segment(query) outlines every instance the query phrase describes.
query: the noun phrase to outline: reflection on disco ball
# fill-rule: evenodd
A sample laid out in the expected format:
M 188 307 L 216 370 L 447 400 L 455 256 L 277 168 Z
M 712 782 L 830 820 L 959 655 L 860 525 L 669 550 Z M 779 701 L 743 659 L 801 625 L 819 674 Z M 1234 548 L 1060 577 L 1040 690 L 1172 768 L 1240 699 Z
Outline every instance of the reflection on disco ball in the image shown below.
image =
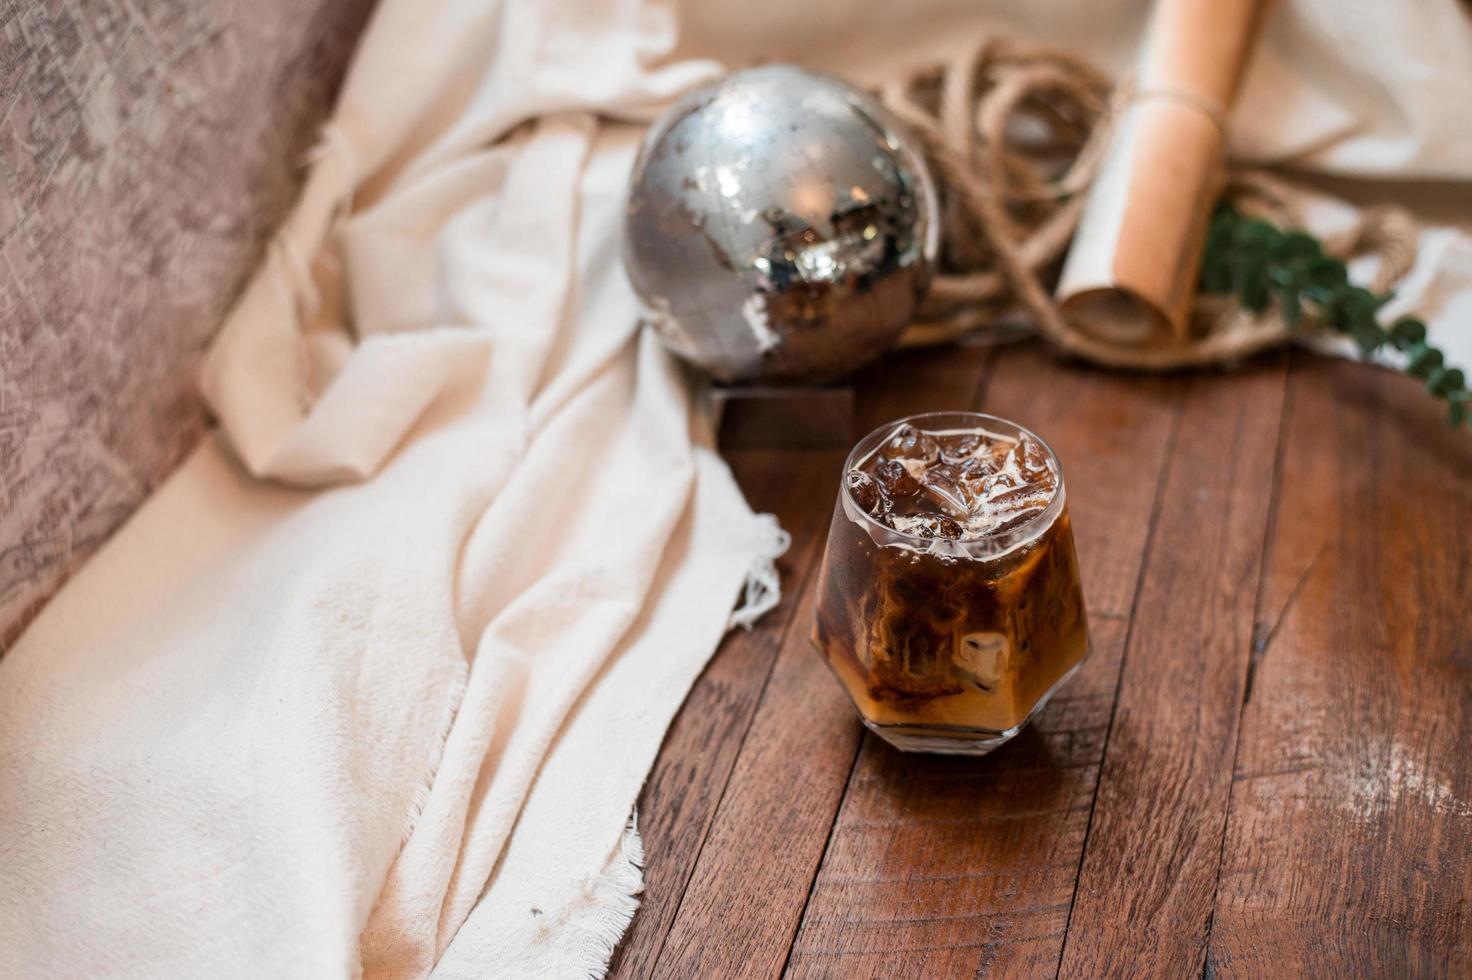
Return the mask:
M 885 351 L 910 320 L 929 280 L 939 240 L 938 204 L 933 182 L 913 138 L 873 98 L 835 79 L 791 66 L 773 65 L 739 72 L 682 99 L 651 129 L 634 168 L 625 222 L 623 257 L 630 278 L 666 345 L 722 381 L 815 381 L 836 378 Z

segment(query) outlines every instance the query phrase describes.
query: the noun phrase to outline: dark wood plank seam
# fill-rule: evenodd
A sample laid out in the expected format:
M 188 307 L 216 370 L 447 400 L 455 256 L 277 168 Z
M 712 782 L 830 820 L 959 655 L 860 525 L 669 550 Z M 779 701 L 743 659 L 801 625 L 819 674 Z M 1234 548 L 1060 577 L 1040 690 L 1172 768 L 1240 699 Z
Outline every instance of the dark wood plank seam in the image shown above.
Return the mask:
M 1295 604 L 1304 586 L 1315 570 L 1326 548 L 1322 545 L 1311 558 L 1288 595 L 1282 607 L 1270 624 L 1261 621 L 1262 610 L 1260 604 L 1263 597 L 1260 596 L 1254 612 L 1254 628 L 1252 646 L 1244 688 L 1242 705 L 1243 713 L 1252 696 L 1256 672 L 1289 612 Z M 1265 582 L 1260 571 L 1260 589 L 1265 588 Z
M 1072 866 L 1073 861 L 1060 862 L 994 871 L 979 870 L 967 873 L 868 877 L 829 877 L 829 884 L 877 884 L 897 882 L 913 883 L 943 881 L 959 881 L 1014 877 L 1033 873 L 1038 870 L 1049 870 Z M 1009 914 L 1016 910 L 1008 908 Z
M 1171 419 L 1165 450 L 1162 455 L 1142 556 L 1128 615 L 1128 622 L 1122 644 L 1109 718 L 1099 758 L 1100 778 L 1096 778 L 1089 806 L 1089 814 L 1075 869 L 1075 877 L 1055 970 L 1055 980 L 1060 976 L 1086 854 L 1097 805 L 1097 798 L 1102 779 L 1102 771 L 1117 712 L 1124 673 L 1134 629 L 1136 610 L 1150 564 L 1159 517 L 1162 510 L 1167 477 L 1173 462 L 1184 410 L 1184 391 L 1178 383 L 1173 393 Z
M 1062 911 L 1067 907 L 1065 903 L 1057 903 L 1014 907 L 1004 910 L 975 913 L 965 913 L 949 915 L 936 915 L 899 918 L 881 917 L 872 918 L 846 917 L 845 921 L 857 925 L 874 925 L 885 926 L 996 919 L 1022 916 L 1030 913 Z
M 1049 766 L 1009 769 L 972 773 L 961 773 L 929 776 L 918 774 L 911 777 L 914 783 L 921 784 L 927 781 L 943 781 L 951 786 L 971 780 L 991 780 L 1000 775 L 1013 778 L 1031 775 L 1097 767 L 1101 764 L 1095 760 L 1083 762 L 1061 763 Z M 1104 731 L 1107 725 L 1082 727 L 1072 730 L 1077 734 L 1088 734 Z M 857 780 L 855 785 L 864 785 L 875 781 L 871 778 Z M 1049 703 L 1059 703 L 1065 700 L 1060 698 Z
M 1217 904 L 1220 896 L 1220 877 L 1225 858 L 1226 844 L 1242 741 L 1243 719 L 1252 695 L 1254 677 L 1260 658 L 1318 559 L 1317 554 L 1293 590 L 1278 617 L 1265 635 L 1260 633 L 1272 552 L 1275 548 L 1284 475 L 1284 463 L 1287 426 L 1293 410 L 1293 378 L 1302 363 L 1290 350 L 1283 374 L 1284 391 L 1275 446 L 1270 499 L 1262 546 L 1259 551 L 1259 573 L 1254 604 L 1252 644 L 1234 741 L 1230 780 L 1220 833 L 1218 861 L 1210 912 L 1203 943 L 1202 978 L 1208 980 L 1213 976 L 1211 949 Z
M 806 917 L 821 872 L 828 855 L 841 814 L 866 744 L 875 736 L 866 731 L 860 740 L 850 764 L 844 787 L 834 811 L 825 842 L 813 871 L 801 910 L 796 918 L 793 930 L 788 942 L 788 948 L 780 975 L 785 976 L 789 973 L 797 936 Z M 970 397 L 968 406 L 973 412 L 978 410 L 994 372 L 1002 344 L 989 349 L 980 369 L 977 380 Z
M 984 950 L 994 942 L 990 939 L 977 942 L 951 943 L 940 945 L 912 945 L 887 947 L 887 951 L 893 953 L 906 953 L 940 951 L 951 952 L 962 950 Z M 818 947 L 813 950 L 814 954 L 843 956 L 864 955 L 861 953 L 856 954 L 841 947 Z M 1023 941 L 1057 938 L 1062 933 L 1049 932 L 1045 933 L 1029 934 L 1016 937 Z
M 743 747 L 758 713 L 758 709 L 764 699 L 782 649 L 789 633 L 797 621 L 802 598 L 821 563 L 824 535 L 820 534 L 810 549 L 810 554 L 800 576 L 797 590 L 792 597 L 792 611 L 783 625 L 774 647 L 775 653 L 770 659 L 761 688 L 753 702 L 753 706 L 741 735 L 741 743 Z M 679 916 L 688 889 L 705 848 L 712 827 L 724 801 L 740 755 L 740 747 L 732 756 L 733 762 L 721 784 L 721 793 L 710 810 L 707 821 L 702 829 L 700 845 L 690 863 L 667 926 L 651 961 L 653 974 L 657 974 L 669 934 Z
M 840 814 L 865 746 L 874 736 L 866 730 L 863 736 L 858 742 L 850 764 L 843 791 L 839 798 L 822 850 L 814 867 L 802 908 L 794 921 L 792 932 L 788 939 L 788 949 L 784 958 L 782 969 L 779 975 L 785 977 L 789 972 L 797 935 L 806 917 L 816 885 L 833 840 Z
M 1023 810 L 1001 813 L 972 815 L 964 817 L 930 820 L 915 818 L 905 821 L 904 827 L 960 826 L 980 825 L 1022 819 L 1029 819 L 1056 814 L 1064 814 L 1083 811 L 1089 808 L 1088 803 L 1075 806 L 1038 810 Z M 879 829 L 894 827 L 893 821 L 880 820 L 850 821 L 844 823 L 845 828 L 852 830 Z
M 995 372 L 996 363 L 1000 356 L 1000 352 L 1006 346 L 1010 345 L 994 345 L 989 351 L 978 374 L 978 378 L 971 395 L 968 406 L 971 411 L 977 411 Z

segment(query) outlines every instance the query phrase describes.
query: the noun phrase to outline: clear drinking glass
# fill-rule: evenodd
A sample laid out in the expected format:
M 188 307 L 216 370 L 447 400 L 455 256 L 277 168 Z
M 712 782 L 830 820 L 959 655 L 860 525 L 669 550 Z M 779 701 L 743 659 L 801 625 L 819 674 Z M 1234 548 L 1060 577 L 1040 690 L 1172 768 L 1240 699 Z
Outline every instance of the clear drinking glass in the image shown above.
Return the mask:
M 813 642 L 848 693 L 866 726 L 901 750 L 982 755 L 1013 737 L 1080 665 L 1088 650 L 1087 624 L 1061 469 L 1051 449 L 1030 431 L 1005 420 L 977 413 L 955 412 L 912 416 L 876 429 L 857 444 L 846 462 L 820 574 Z

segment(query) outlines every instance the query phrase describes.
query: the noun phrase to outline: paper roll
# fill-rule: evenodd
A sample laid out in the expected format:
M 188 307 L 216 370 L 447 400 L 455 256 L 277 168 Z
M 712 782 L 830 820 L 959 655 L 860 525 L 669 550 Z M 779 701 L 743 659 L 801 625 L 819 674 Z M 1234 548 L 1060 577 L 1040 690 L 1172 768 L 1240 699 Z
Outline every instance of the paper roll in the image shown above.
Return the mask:
M 1204 232 L 1217 187 L 1225 144 L 1225 121 L 1256 32 L 1265 0 L 1158 0 L 1134 75 L 1123 91 L 1126 102 L 1100 172 L 1091 189 L 1056 292 L 1069 323 L 1107 342 L 1129 345 L 1166 345 L 1185 339 Z

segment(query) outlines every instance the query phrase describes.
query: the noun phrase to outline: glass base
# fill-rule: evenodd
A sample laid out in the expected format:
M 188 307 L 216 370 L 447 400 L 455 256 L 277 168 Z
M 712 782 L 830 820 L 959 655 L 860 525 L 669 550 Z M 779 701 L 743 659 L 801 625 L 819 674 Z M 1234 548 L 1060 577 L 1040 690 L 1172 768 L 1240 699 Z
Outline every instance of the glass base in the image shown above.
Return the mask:
M 883 725 L 862 718 L 864 726 L 902 752 L 974 756 L 985 755 L 1004 744 L 1022 730 L 1026 723 L 1002 732 L 938 725 Z
M 1015 737 L 1047 705 L 1054 693 L 1064 686 L 1080 668 L 1087 658 L 1086 654 L 1072 667 L 1042 696 L 1029 713 L 1018 725 L 1004 731 L 935 724 L 879 724 L 861 716 L 864 726 L 902 752 L 973 756 L 986 755 Z

